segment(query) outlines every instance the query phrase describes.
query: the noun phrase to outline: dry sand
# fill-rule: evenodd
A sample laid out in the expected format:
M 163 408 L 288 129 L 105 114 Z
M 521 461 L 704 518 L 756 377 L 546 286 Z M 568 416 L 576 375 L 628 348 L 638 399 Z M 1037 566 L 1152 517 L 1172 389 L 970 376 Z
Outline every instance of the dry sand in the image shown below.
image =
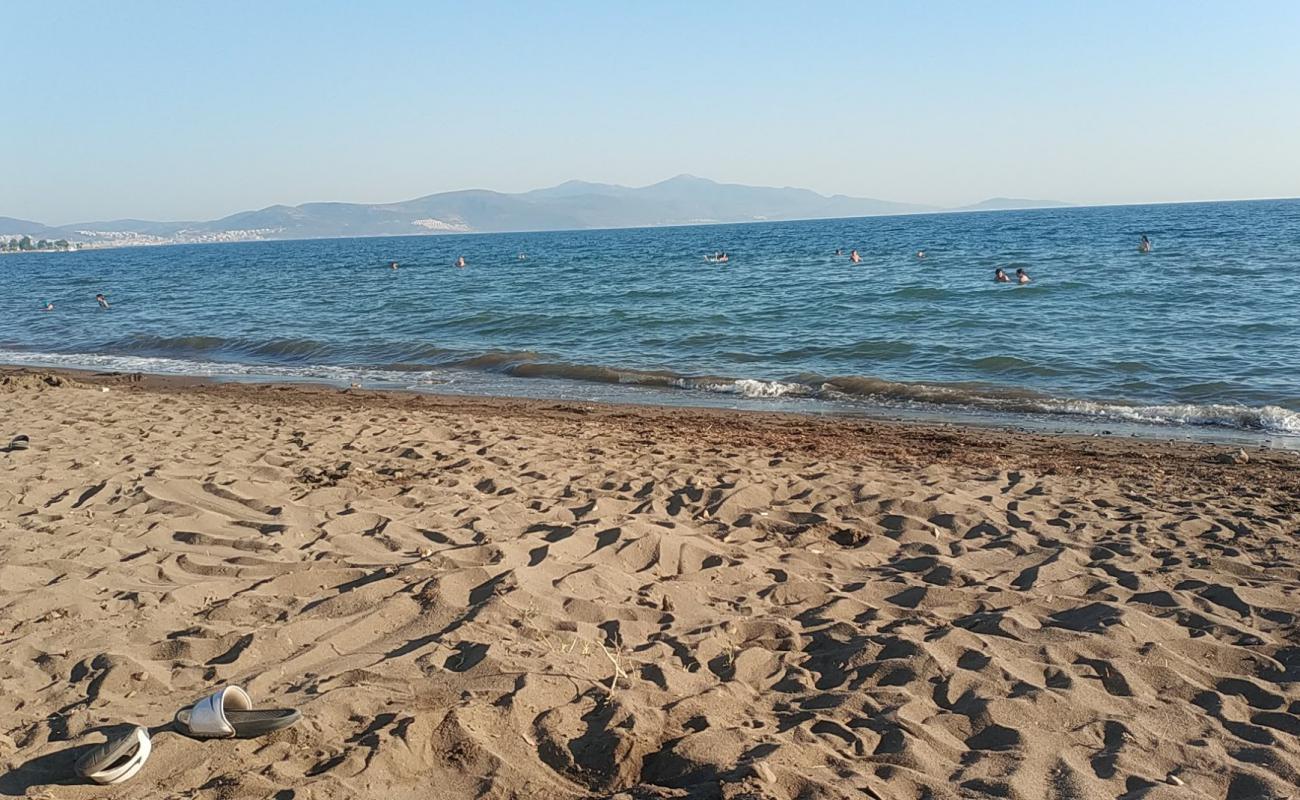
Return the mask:
M 1252 451 L 1248 463 L 1219 463 L 1225 448 L 754 414 L 434 398 L 310 388 L 184 385 L 119 377 L 52 377 L 12 370 L 0 375 L 0 447 L 18 432 L 31 436 L 32 449 L 0 455 L 0 796 L 319 798 L 535 797 L 918 798 L 1275 798 L 1300 795 L 1299 460 L 1295 453 Z M 197 742 L 164 729 L 176 709 L 227 682 L 243 684 L 259 702 L 300 707 L 304 721 L 264 740 Z M 154 755 L 134 782 L 110 789 L 66 781 L 73 759 L 106 730 L 130 722 L 154 727 Z

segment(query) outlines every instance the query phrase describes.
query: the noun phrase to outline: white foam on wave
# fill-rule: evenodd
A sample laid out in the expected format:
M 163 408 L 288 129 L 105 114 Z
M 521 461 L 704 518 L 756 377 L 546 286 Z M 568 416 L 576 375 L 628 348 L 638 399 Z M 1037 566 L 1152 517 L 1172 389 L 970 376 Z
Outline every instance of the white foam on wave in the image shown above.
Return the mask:
M 804 384 L 797 383 L 751 379 L 740 379 L 732 381 L 712 381 L 693 379 L 680 379 L 674 382 L 677 387 L 724 394 L 735 394 L 748 398 L 774 398 L 792 396 L 806 396 L 812 393 L 810 387 Z
M 1241 429 L 1300 435 L 1300 413 L 1276 406 L 1251 407 L 1233 404 L 1178 404 L 1135 406 L 1079 401 L 1045 401 L 1039 404 L 1045 412 L 1117 419 L 1122 421 L 1158 424 L 1229 427 Z
M 356 382 L 409 385 L 443 383 L 446 379 L 440 371 L 413 372 L 364 369 L 323 365 L 313 365 L 292 367 L 203 361 L 157 357 L 96 354 L 67 354 L 0 351 L 0 363 L 26 366 L 128 372 L 210 378 L 275 378 L 288 380 L 321 381 L 344 384 Z
M 739 394 L 748 397 L 780 397 L 792 395 L 801 395 L 809 393 L 809 387 L 802 384 L 773 381 L 767 381 L 748 379 L 741 379 L 734 382 Z
M 853 402 L 874 401 L 886 406 L 918 409 L 956 407 L 1011 415 L 1037 413 L 1162 426 L 1216 427 L 1300 436 L 1300 412 L 1273 405 L 1254 407 L 1237 404 L 1161 404 L 1145 405 L 1101 402 L 1036 396 L 1028 392 L 989 392 L 976 389 L 917 383 L 905 384 L 869 379 L 854 379 L 854 384 L 866 384 L 853 394 L 842 391 L 845 378 L 823 383 L 821 396 Z

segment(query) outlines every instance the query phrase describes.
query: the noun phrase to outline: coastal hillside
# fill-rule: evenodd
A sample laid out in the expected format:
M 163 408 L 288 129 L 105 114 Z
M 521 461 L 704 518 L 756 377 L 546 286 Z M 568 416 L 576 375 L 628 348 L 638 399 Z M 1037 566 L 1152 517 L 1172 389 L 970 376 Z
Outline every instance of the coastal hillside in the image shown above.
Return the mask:
M 0 235 L 57 238 L 88 245 L 162 244 L 249 240 L 410 235 L 450 233 L 571 230 L 853 217 L 938 211 L 937 207 L 842 195 L 826 196 L 807 189 L 763 187 L 723 183 L 688 175 L 641 187 L 572 181 L 548 188 L 513 194 L 484 190 L 442 192 L 396 203 L 378 204 L 315 202 L 292 206 L 280 205 L 240 212 L 216 220 L 164 222 L 131 219 L 74 223 L 60 226 L 0 217 Z

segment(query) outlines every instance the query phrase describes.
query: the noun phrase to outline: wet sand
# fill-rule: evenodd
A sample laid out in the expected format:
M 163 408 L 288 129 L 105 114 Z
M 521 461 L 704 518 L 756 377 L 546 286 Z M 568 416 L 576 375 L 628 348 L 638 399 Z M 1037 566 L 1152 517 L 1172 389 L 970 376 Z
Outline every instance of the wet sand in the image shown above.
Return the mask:
M 1300 787 L 1300 453 L 1124 439 L 1026 435 L 1003 430 L 735 412 L 420 396 L 301 386 L 247 385 L 0 369 L 0 447 L 22 432 L 32 447 L 0 456 L 0 797 L 552 798 L 1282 798 Z M 257 703 L 301 708 L 302 723 L 261 740 L 197 742 L 165 729 L 175 711 L 227 682 L 245 685 Z M 111 789 L 69 780 L 76 756 L 125 722 L 154 727 L 154 754 L 134 781 Z

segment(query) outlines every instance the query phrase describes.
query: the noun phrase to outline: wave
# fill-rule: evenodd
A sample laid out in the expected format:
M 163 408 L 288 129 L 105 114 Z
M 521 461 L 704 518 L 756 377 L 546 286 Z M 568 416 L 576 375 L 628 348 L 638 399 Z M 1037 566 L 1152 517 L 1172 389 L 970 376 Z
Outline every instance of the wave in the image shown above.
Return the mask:
M 158 352 L 189 352 L 194 353 L 218 351 L 225 348 L 230 341 L 223 337 L 195 335 L 191 336 L 159 336 L 148 334 L 134 334 L 123 338 L 107 342 L 104 347 L 105 351 L 128 353 L 157 351 Z
M 320 364 L 299 366 L 253 364 L 166 357 L 93 353 L 48 353 L 0 350 L 0 364 L 23 366 L 94 370 L 98 371 L 174 375 L 205 378 L 264 378 L 346 384 L 362 381 L 388 385 L 412 385 L 444 383 L 448 379 L 444 373 L 426 367 L 419 370 L 403 370 L 392 366 L 360 367 L 325 365 Z
M 670 372 L 660 372 L 620 369 L 591 365 L 539 362 L 523 362 L 511 365 L 502 371 L 507 375 L 520 378 L 548 378 L 612 384 L 629 384 L 649 386 L 672 386 L 677 376 Z
M 225 376 L 327 381 L 341 384 L 360 381 L 391 386 L 412 387 L 456 383 L 489 393 L 511 393 L 501 383 L 466 382 L 462 376 L 489 373 L 513 378 L 601 384 L 721 394 L 757 400 L 785 398 L 823 401 L 854 408 L 906 409 L 939 414 L 954 410 L 1012 416 L 1035 415 L 1165 426 L 1206 427 L 1300 436 L 1300 412 L 1274 405 L 1254 406 L 1219 403 L 1143 404 L 1058 397 L 1025 388 L 979 383 L 930 383 L 894 381 L 868 376 L 823 376 L 808 372 L 783 380 L 682 374 L 669 370 L 641 370 L 547 361 L 532 351 L 486 353 L 471 357 L 446 357 L 441 364 L 396 363 L 367 367 L 320 364 L 271 366 L 165 357 L 106 354 L 58 354 L 0 350 L 0 363 L 215 377 Z M 445 357 L 447 351 L 430 350 Z
M 1143 424 L 1233 428 L 1243 430 L 1300 435 L 1300 412 L 1273 405 L 1254 407 L 1237 404 L 1207 403 L 1144 404 L 1093 401 L 1056 397 L 1032 390 L 1013 387 L 976 384 L 935 384 L 895 382 L 875 378 L 843 377 L 825 380 L 821 390 L 867 399 L 936 406 L 954 406 L 1012 414 L 1041 414 L 1098 419 L 1111 419 Z
M 1244 430 L 1300 435 L 1300 413 L 1277 406 L 1252 407 L 1234 404 L 1196 404 L 1130 405 L 1071 400 L 1056 400 L 1043 403 L 1043 410 L 1049 413 L 1068 414 L 1150 424 L 1232 428 Z
M 305 361 L 328 356 L 331 352 L 331 345 L 317 340 L 296 338 L 282 338 L 265 340 L 198 335 L 178 336 L 161 336 L 149 334 L 133 334 L 123 338 L 107 342 L 103 348 L 107 353 L 124 354 L 142 354 L 169 357 L 176 355 L 204 355 L 223 354 L 251 356 L 278 361 Z
M 822 393 L 856 398 L 942 405 L 998 406 L 1030 401 L 1046 397 L 1032 390 L 1006 386 L 999 386 L 976 383 L 937 383 L 903 382 L 865 376 L 845 376 L 825 378 L 813 375 L 803 375 L 802 380 L 818 387 Z
M 448 360 L 447 365 L 471 369 L 504 370 L 540 359 L 540 354 L 532 351 L 495 351 L 476 355 Z

